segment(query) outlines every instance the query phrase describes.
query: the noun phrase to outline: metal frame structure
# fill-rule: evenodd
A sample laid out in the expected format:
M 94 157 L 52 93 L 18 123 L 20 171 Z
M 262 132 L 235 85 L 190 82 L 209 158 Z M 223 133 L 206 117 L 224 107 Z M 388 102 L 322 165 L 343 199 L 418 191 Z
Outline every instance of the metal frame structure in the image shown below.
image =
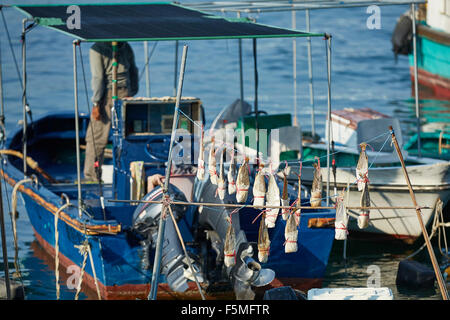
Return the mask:
M 379 6 L 402 5 L 410 5 L 412 18 L 413 40 L 414 72 L 415 104 L 415 111 L 417 124 L 418 146 L 418 155 L 421 156 L 420 121 L 420 112 L 418 92 L 418 77 L 416 40 L 417 42 L 415 13 L 417 4 L 426 3 L 426 0 L 321 0 L 245 0 L 241 1 L 215 1 L 186 4 L 189 7 L 207 12 L 236 13 L 239 17 L 244 13 L 248 14 L 255 13 L 259 14 L 263 13 L 284 12 L 292 11 L 292 28 L 296 29 L 296 11 L 305 11 L 306 31 L 310 32 L 310 19 L 309 10 L 315 10 L 337 8 L 341 8 L 364 7 L 374 5 Z M 308 51 L 308 66 L 309 82 L 311 117 L 311 132 L 314 137 L 315 131 L 315 119 L 312 73 L 311 41 L 308 37 L 307 47 Z M 296 60 L 296 42 L 293 38 L 293 59 L 294 63 L 293 67 L 294 105 L 294 123 L 298 122 L 296 113 L 297 105 L 297 91 Z

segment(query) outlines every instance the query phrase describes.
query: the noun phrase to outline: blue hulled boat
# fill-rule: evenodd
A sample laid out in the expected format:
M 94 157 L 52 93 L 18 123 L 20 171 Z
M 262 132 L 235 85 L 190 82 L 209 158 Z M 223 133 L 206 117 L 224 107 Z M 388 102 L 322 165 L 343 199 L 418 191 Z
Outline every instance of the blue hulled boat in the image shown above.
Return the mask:
M 216 186 L 212 185 L 207 173 L 203 181 L 196 178 L 198 147 L 197 124 L 205 124 L 203 105 L 199 98 L 183 97 L 179 96 L 161 98 L 128 98 L 115 101 L 113 128 L 100 183 L 82 183 L 79 168 L 84 156 L 83 148 L 89 117 L 82 114 L 52 112 L 28 124 L 10 136 L 2 153 L 4 161 L 2 177 L 21 194 L 33 229 L 39 244 L 65 268 L 75 266 L 84 270 L 83 284 L 106 299 L 123 299 L 148 298 L 152 282 L 157 284 L 157 298 L 199 298 L 203 292 L 207 298 L 228 298 L 251 299 L 270 287 L 286 285 L 302 290 L 321 286 L 333 242 L 335 209 L 302 209 L 296 253 L 285 254 L 285 221 L 278 217 L 275 227 L 268 230 L 271 242 L 268 262 L 258 263 L 256 244 L 260 211 L 250 207 L 252 196 L 251 187 L 247 201 L 238 211 L 224 205 L 236 204 L 236 196 L 227 194 L 222 201 L 216 195 Z M 29 15 L 32 22 L 68 33 L 82 41 L 169 40 L 317 36 L 296 31 L 270 27 L 240 20 L 232 21 L 168 3 L 149 4 L 108 5 L 110 23 L 130 16 L 128 28 L 113 29 L 114 22 L 106 25 L 102 12 L 106 5 L 80 5 L 86 22 L 80 30 L 67 28 L 64 22 L 67 6 L 62 5 L 40 6 L 16 6 Z M 227 219 L 232 212 L 236 241 L 236 259 L 233 267 L 224 266 L 223 247 L 229 223 Z M 166 215 L 164 233 L 160 233 L 161 207 L 169 196 L 176 224 Z M 151 184 L 148 178 L 158 174 L 165 175 L 171 179 L 168 188 Z M 172 145 L 177 154 L 182 152 L 182 161 L 173 161 L 173 170 L 168 169 Z M 292 204 L 298 192 L 289 186 L 288 193 Z M 165 25 L 161 34 L 152 24 Z M 172 124 L 179 130 L 183 134 L 173 135 Z M 256 170 L 251 170 L 250 181 L 252 186 Z M 181 27 L 173 29 L 173 21 L 178 21 Z M 80 44 L 77 40 L 74 44 L 74 54 Z M 309 199 L 302 199 L 302 204 L 309 206 Z M 160 245 L 162 252 L 158 261 L 157 252 Z M 179 240 L 177 229 L 184 241 Z

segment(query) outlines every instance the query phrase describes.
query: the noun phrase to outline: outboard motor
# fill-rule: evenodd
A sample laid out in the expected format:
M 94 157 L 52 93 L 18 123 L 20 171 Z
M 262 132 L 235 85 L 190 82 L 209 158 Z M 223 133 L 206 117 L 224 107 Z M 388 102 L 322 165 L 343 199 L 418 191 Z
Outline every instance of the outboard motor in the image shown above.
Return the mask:
M 196 271 L 201 270 L 190 257 L 186 257 L 179 241 L 172 219 L 169 216 L 166 220 L 161 262 L 162 269 L 162 273 L 166 276 L 167 282 L 171 289 L 177 292 L 185 292 L 188 288 L 187 280 L 192 280 L 192 276 L 188 266 L 187 259 L 191 259 L 191 263 Z M 162 204 L 141 203 L 136 209 L 133 215 L 133 225 L 132 230 L 144 239 L 141 242 L 143 252 L 142 261 L 142 269 L 150 269 L 150 250 L 154 250 L 156 246 L 159 222 L 161 216 Z M 168 193 L 172 201 L 187 201 L 184 195 L 179 189 L 172 185 L 169 185 Z M 150 200 L 157 201 L 162 199 L 163 195 L 161 187 L 157 187 L 145 196 L 142 200 L 146 201 Z M 177 205 L 171 207 L 176 221 L 179 220 L 185 213 L 188 207 Z M 200 273 L 196 273 L 198 281 L 203 283 L 203 278 Z
M 251 287 L 258 287 L 266 285 L 273 281 L 275 277 L 275 272 L 270 269 L 263 269 L 256 259 L 257 251 L 257 244 L 253 242 L 248 242 L 247 238 L 243 230 L 241 230 L 239 219 L 232 219 L 233 227 L 235 231 L 236 239 L 236 263 L 233 267 L 226 268 L 226 274 L 233 286 L 237 300 L 252 300 L 256 296 Z M 225 208 L 220 211 L 215 208 L 205 206 L 202 208 L 198 218 L 199 225 L 208 228 L 207 237 L 211 242 L 211 246 L 217 253 L 217 262 L 223 263 L 223 248 L 229 223 L 227 219 L 232 210 L 231 208 Z M 233 203 L 234 200 L 228 194 L 223 201 L 215 197 L 215 192 L 216 188 L 212 187 L 209 178 L 205 178 L 202 183 L 197 185 L 200 202 Z
M 260 264 L 252 256 L 257 252 L 256 243 L 241 243 L 241 244 L 238 250 L 238 258 L 235 266 L 231 269 L 231 274 L 234 281 L 234 289 L 237 300 L 254 300 L 255 294 L 251 287 L 261 287 L 267 285 L 273 281 L 275 277 L 275 272 L 270 269 L 262 269 Z

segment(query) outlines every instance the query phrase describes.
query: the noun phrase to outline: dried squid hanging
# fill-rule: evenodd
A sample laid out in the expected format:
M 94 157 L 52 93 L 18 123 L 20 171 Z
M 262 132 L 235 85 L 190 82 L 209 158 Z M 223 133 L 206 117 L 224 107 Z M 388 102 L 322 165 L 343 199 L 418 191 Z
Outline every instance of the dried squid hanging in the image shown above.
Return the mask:
M 250 186 L 249 177 L 248 158 L 245 158 L 244 162 L 240 167 L 238 171 L 238 173 L 236 181 L 236 197 L 237 203 L 242 203 L 246 202 L 248 195 L 248 190 Z
M 227 174 L 228 186 L 228 192 L 230 195 L 235 193 L 236 191 L 236 185 L 235 176 L 236 168 L 235 153 L 233 148 L 229 169 Z
M 226 235 L 224 247 L 224 263 L 226 267 L 230 267 L 235 265 L 236 261 L 236 249 L 235 251 L 236 244 L 236 240 L 235 231 L 232 225 L 232 221 L 231 218 L 228 218 L 229 226 L 227 230 Z
M 269 254 L 270 248 L 270 241 L 267 226 L 265 222 L 265 213 L 263 212 L 259 228 L 258 241 L 257 245 L 258 247 L 258 260 L 262 263 L 263 263 L 267 262 Z
M 223 150 L 220 158 L 219 171 L 218 183 L 217 192 L 219 196 L 219 199 L 223 200 L 225 197 L 226 186 L 224 170 L 224 158 L 226 154 L 226 149 L 224 148 Z
M 338 240 L 343 240 L 347 239 L 348 232 L 347 228 L 348 224 L 348 218 L 346 206 L 344 203 L 344 190 L 337 196 L 336 201 L 336 208 L 335 231 L 335 239 Z
M 314 170 L 312 187 L 311 190 L 311 197 L 310 199 L 311 207 L 317 207 L 321 206 L 322 194 L 322 176 L 320 166 L 320 161 L 318 158 L 318 163 L 313 163 Z
M 198 161 L 197 177 L 199 180 L 203 180 L 204 178 L 205 169 L 204 152 L 204 135 L 203 124 L 202 126 L 202 130 L 201 135 L 199 152 Z
M 266 206 L 280 206 L 280 191 L 274 174 L 271 171 L 269 174 L 269 180 L 266 195 Z M 275 223 L 279 212 L 279 208 L 267 208 L 266 213 L 266 224 L 269 229 L 275 227 Z
M 264 165 L 261 164 L 257 173 L 254 180 L 253 191 L 253 205 L 257 208 L 262 209 L 264 205 L 265 202 L 266 186 L 264 174 Z
M 358 189 L 358 191 L 362 191 L 360 202 L 360 207 L 370 207 L 369 183 L 368 174 L 368 157 L 366 153 L 367 143 L 360 143 L 361 150 L 356 169 L 356 174 Z M 361 230 L 368 227 L 370 209 L 361 209 L 358 219 L 358 226 Z
M 216 180 L 218 180 L 216 168 L 215 148 L 215 139 L 213 136 L 211 140 L 211 145 L 209 155 L 208 163 L 208 167 L 210 178 L 211 183 L 215 185 L 217 185 L 218 181 Z

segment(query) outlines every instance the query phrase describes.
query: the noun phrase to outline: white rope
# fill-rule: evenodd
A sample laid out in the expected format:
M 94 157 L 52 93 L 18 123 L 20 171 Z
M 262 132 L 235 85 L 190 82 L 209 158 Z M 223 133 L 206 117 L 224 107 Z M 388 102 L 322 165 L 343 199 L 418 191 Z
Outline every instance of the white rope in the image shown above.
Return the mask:
M 12 195 L 12 212 L 10 213 L 11 217 L 11 221 L 14 240 L 15 253 L 14 262 L 16 272 L 15 272 L 14 276 L 17 277 L 21 277 L 20 266 L 19 268 L 18 259 L 18 243 L 17 228 L 16 221 L 18 216 L 17 209 L 17 192 L 20 186 L 24 184 L 24 183 L 33 182 L 33 179 L 29 178 L 25 178 L 16 183 L 13 188 Z
M 70 206 L 71 204 L 66 195 L 66 203 L 58 209 L 56 213 L 55 214 L 54 220 L 55 234 L 55 271 L 56 293 L 56 299 L 59 300 L 60 298 L 60 294 L 59 273 L 59 239 L 58 224 L 59 216 L 60 212 Z
M 74 247 L 78 249 L 79 249 L 80 254 L 83 255 L 83 261 L 80 276 L 80 278 L 78 282 L 77 289 L 75 297 L 75 300 L 78 300 L 79 293 L 80 293 L 87 259 L 87 258 L 89 254 L 89 257 L 96 287 L 98 298 L 100 300 L 101 300 L 101 296 L 96 275 L 95 268 L 93 260 L 89 242 L 86 240 L 80 245 L 75 245 Z
M 439 233 L 438 243 L 441 254 L 442 254 L 448 257 L 448 252 L 446 236 L 445 231 L 445 227 L 449 227 L 450 225 L 448 223 L 444 223 L 443 215 L 442 210 L 442 200 L 438 199 L 435 208 L 433 221 L 431 233 L 429 237 L 430 241 L 435 235 L 437 230 Z M 405 258 L 405 260 L 409 259 L 415 256 L 426 247 L 426 243 L 424 243 L 420 248 L 410 255 Z M 442 253 L 441 246 L 441 229 L 442 227 L 444 241 L 445 243 L 446 253 L 444 254 Z M 439 222 L 439 218 L 441 218 L 443 222 Z
M 81 245 L 75 245 L 74 247 L 78 249 L 79 249 L 80 254 L 83 255 L 83 260 L 80 275 L 80 277 L 78 281 L 77 286 L 75 297 L 75 300 L 78 300 L 79 294 L 81 290 L 82 281 L 83 281 L 84 272 L 86 264 L 87 258 L 87 251 L 84 243 Z
M 95 285 L 96 287 L 98 298 L 98 300 L 102 300 L 101 297 L 100 291 L 97 279 L 96 274 L 94 263 L 93 261 L 91 249 L 89 244 L 87 244 L 87 248 L 91 265 L 92 270 L 93 272 Z

